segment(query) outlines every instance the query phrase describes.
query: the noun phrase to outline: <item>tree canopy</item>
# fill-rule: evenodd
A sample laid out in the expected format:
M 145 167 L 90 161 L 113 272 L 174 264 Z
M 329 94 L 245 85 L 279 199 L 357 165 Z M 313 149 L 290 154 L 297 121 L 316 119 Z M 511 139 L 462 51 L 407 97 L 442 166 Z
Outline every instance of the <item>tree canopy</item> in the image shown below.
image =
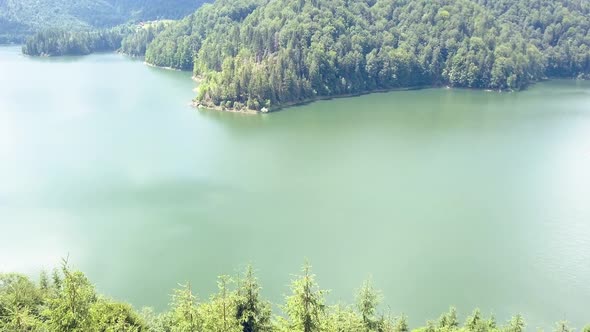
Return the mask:
M 158 66 L 192 71 L 200 82 L 195 102 L 196 106 L 223 109 L 265 111 L 316 99 L 402 88 L 429 86 L 445 86 L 502 90 L 520 90 L 537 81 L 547 78 L 590 78 L 590 2 L 574 0 L 359 0 L 217 0 L 180 20 L 146 24 L 140 27 L 90 31 L 53 30 L 40 32 L 28 40 L 23 52 L 38 55 L 87 54 L 96 50 L 119 49 L 126 53 L 138 56 L 145 55 L 146 62 Z
M 43 272 L 37 282 L 18 274 L 0 274 L 0 331 L 13 332 L 29 331 L 42 332 L 189 332 L 221 331 L 226 332 L 345 332 L 410 332 L 410 327 L 406 316 L 402 314 L 396 317 L 378 308 L 382 297 L 369 281 L 364 282 L 358 291 L 355 305 L 328 305 L 326 298 L 327 291 L 320 288 L 309 264 L 303 266 L 301 273 L 292 280 L 289 294 L 285 296 L 285 305 L 281 307 L 284 314 L 272 314 L 271 303 L 262 297 L 261 288 L 252 268 L 248 267 L 242 274 L 234 277 L 220 276 L 218 280 L 218 292 L 203 301 L 197 297 L 194 285 L 182 283 L 172 294 L 169 309 L 159 314 L 148 308 L 137 311 L 128 304 L 115 301 L 98 293 L 94 286 L 82 272 L 74 270 L 64 262 L 60 269 L 54 270 L 51 277 Z M 435 320 L 428 321 L 424 326 L 413 328 L 412 332 L 524 332 L 526 325 L 522 316 L 516 315 L 504 325 L 498 324 L 493 316 L 486 317 L 477 309 L 470 314 L 461 326 L 455 307 Z M 555 324 L 554 332 L 568 332 L 573 330 L 565 320 Z M 583 331 L 590 331 L 589 325 Z
M 79 30 L 49 29 L 38 32 L 28 38 L 23 46 L 22 51 L 25 55 L 40 56 L 85 55 L 95 52 L 106 51 L 119 51 L 126 54 L 134 56 L 141 56 L 145 55 L 146 49 L 153 39 L 167 27 L 173 21 L 167 20 L 144 22 L 135 25 L 131 24 L 127 24 L 108 29 L 88 30 Z
M 378 90 L 430 85 L 509 90 L 517 90 L 546 77 L 587 78 L 590 73 L 590 3 L 570 0 L 445 0 L 439 1 L 411 0 L 217 0 L 165 29 L 147 48 L 146 61 L 155 65 L 188 70 L 192 69 L 201 82 L 196 100 L 198 104 L 211 107 L 258 110 L 325 97 L 363 93 Z

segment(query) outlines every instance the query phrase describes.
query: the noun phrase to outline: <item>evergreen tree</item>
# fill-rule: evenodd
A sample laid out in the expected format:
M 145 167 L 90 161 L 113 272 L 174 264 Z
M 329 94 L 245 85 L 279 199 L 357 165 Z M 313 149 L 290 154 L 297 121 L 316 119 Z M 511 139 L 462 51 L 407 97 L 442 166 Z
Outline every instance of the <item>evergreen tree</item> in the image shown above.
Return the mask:
M 378 314 L 376 309 L 380 296 L 369 281 L 364 282 L 358 293 L 355 307 L 342 305 L 326 306 L 324 298 L 327 292 L 320 289 L 308 263 L 304 265 L 301 275 L 291 283 L 292 294 L 286 298 L 284 309 L 285 317 L 278 315 L 270 321 L 271 305 L 260 297 L 260 287 L 251 267 L 249 266 L 236 284 L 230 276 L 220 276 L 218 282 L 218 292 L 199 305 L 189 283 L 174 291 L 169 310 L 161 313 L 156 313 L 151 309 L 144 309 L 139 313 L 130 305 L 112 300 L 99 295 L 83 273 L 71 269 L 64 260 L 60 272 L 56 271 L 54 276 L 62 286 L 57 288 L 50 284 L 49 291 L 43 285 L 50 282 L 32 282 L 28 277 L 17 274 L 0 274 L 0 332 L 62 332 L 79 331 L 102 332 L 202 332 L 208 331 L 231 332 L 246 331 L 250 332 L 265 331 L 289 332 L 294 331 L 310 332 L 314 331 L 339 332 L 410 332 L 408 319 L 405 315 L 392 319 L 390 315 Z M 466 320 L 464 326 L 459 326 L 455 309 L 451 308 L 448 312 L 442 315 L 438 322 L 428 321 L 425 326 L 416 328 L 414 332 L 521 332 L 525 330 L 525 323 L 521 315 L 516 315 L 504 326 L 498 326 L 493 316 L 486 319 L 477 308 Z M 557 323 L 555 332 L 569 332 L 574 331 L 565 320 Z M 590 326 L 586 326 L 582 331 L 589 332 Z
M 376 311 L 381 299 L 381 295 L 375 290 L 372 284 L 370 279 L 365 281 L 364 281 L 356 296 L 356 303 L 357 309 L 361 315 L 364 326 L 367 331 L 373 331 L 376 329 L 377 325 Z
M 456 309 L 455 307 L 451 307 L 448 312 L 442 315 L 439 319 L 438 327 L 441 328 L 449 328 L 453 329 L 458 327 L 459 325 Z
M 327 318 L 327 321 L 325 325 L 325 330 L 333 332 L 364 332 L 368 331 L 362 318 L 352 308 L 348 307 L 344 307 L 340 305 L 336 305 L 330 309 L 330 312 Z
M 564 320 L 563 321 L 559 321 L 556 325 L 554 332 L 572 332 L 572 329 L 568 326 L 568 322 Z
M 53 289 L 57 292 L 61 290 L 62 284 L 62 279 L 59 273 L 59 270 L 55 269 L 53 269 L 52 276 L 52 283 Z
M 286 304 L 284 309 L 288 316 L 289 320 L 289 329 L 293 331 L 310 332 L 322 331 L 322 325 L 324 321 L 326 312 L 325 300 L 324 298 L 327 293 L 325 290 L 321 290 L 315 280 L 315 275 L 311 273 L 311 268 L 310 264 L 306 262 L 302 269 L 302 275 L 291 283 L 291 287 L 292 295 L 288 296 L 286 300 Z
M 525 322 L 522 316 L 520 315 L 515 315 L 510 321 L 508 325 L 505 330 L 507 331 L 505 332 L 523 332 L 526 326 Z
M 194 332 L 201 331 L 202 321 L 199 314 L 195 295 L 193 295 L 190 284 L 186 284 L 184 285 L 180 285 L 179 289 L 174 290 L 171 307 L 170 318 L 170 332 Z
M 236 316 L 237 295 L 235 291 L 230 289 L 230 286 L 233 282 L 229 276 L 225 275 L 219 277 L 218 282 L 218 294 L 212 296 L 209 302 L 201 304 L 199 310 L 202 320 L 202 330 L 207 331 L 234 332 L 242 331 L 242 326 Z
M 39 283 L 39 285 L 40 289 L 44 292 L 48 292 L 50 287 L 49 277 L 46 271 L 44 270 L 42 270 L 40 274 Z
M 130 305 L 126 304 L 113 302 L 105 299 L 100 299 L 91 306 L 92 327 L 93 331 L 116 332 L 137 332 L 146 331 L 147 327 L 143 321 Z
M 80 331 L 89 331 L 92 327 L 92 320 L 90 314 L 90 309 L 97 300 L 97 296 L 95 292 L 94 287 L 88 280 L 84 274 L 78 271 L 71 271 L 67 265 L 67 261 L 63 260 L 61 271 L 63 276 L 63 282 L 57 293 L 55 298 L 48 299 L 48 309 L 44 311 L 44 315 L 48 319 L 50 329 L 57 331 L 71 332 Z
M 270 303 L 261 299 L 260 296 L 260 292 L 261 288 L 254 274 L 253 268 L 250 264 L 246 269 L 238 285 L 236 317 L 241 324 L 243 332 L 270 331 L 271 327 L 270 321 L 271 313 Z
M 292 2 L 288 0 L 218 0 L 213 4 L 202 7 L 194 14 L 168 27 L 148 45 L 145 60 L 156 65 L 192 70 L 201 80 L 195 103 L 208 107 L 259 110 L 322 97 L 361 93 L 383 89 L 442 84 L 451 86 L 505 90 L 519 90 L 545 77 L 590 77 L 590 9 L 574 1 L 516 0 L 487 1 L 483 0 L 434 1 L 424 0 L 402 1 L 379 0 L 365 1 L 325 0 Z M 548 8 L 544 24 L 535 18 L 543 15 L 542 8 Z M 569 29 L 563 29 L 564 20 L 568 22 Z M 558 14 L 567 7 L 567 14 Z
M 395 323 L 393 327 L 393 332 L 409 332 L 409 328 L 406 315 L 403 314 L 395 320 Z

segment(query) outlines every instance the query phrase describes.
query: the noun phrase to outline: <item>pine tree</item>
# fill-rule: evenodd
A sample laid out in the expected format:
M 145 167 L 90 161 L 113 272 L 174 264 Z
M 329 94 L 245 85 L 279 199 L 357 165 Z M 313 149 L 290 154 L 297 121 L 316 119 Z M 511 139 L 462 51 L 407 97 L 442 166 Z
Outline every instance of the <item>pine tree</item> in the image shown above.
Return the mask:
M 372 331 L 376 329 L 377 323 L 376 313 L 377 307 L 381 300 L 381 296 L 377 290 L 375 290 L 370 279 L 364 281 L 356 296 L 356 303 L 357 309 L 361 315 L 363 323 L 367 331 Z
M 562 320 L 557 323 L 555 328 L 554 331 L 555 332 L 572 332 L 573 330 L 568 326 L 568 322 L 566 320 Z
M 182 285 L 181 284 L 179 289 L 174 290 L 172 297 L 170 324 L 171 332 L 195 332 L 200 331 L 201 325 L 201 319 L 198 310 L 196 296 L 193 295 L 190 283 Z
M 518 314 L 511 319 L 506 329 L 504 330 L 507 332 L 523 332 L 526 326 L 525 322 L 523 318 L 520 314 Z
M 49 277 L 46 271 L 44 270 L 42 270 L 40 274 L 39 281 L 39 285 L 40 289 L 44 292 L 46 292 L 49 290 L 50 286 L 49 281 Z
M 451 307 L 448 312 L 444 314 L 439 318 L 439 322 L 438 324 L 439 328 L 457 328 L 459 325 L 456 309 L 455 307 Z
M 239 281 L 238 290 L 236 318 L 240 321 L 244 332 L 269 331 L 271 327 L 270 321 L 271 313 L 270 303 L 260 299 L 260 292 L 261 288 L 255 275 L 252 267 L 250 264 L 246 269 L 241 280 Z
M 60 280 L 61 287 L 56 289 L 57 293 L 55 298 L 49 300 L 49 306 L 46 315 L 48 319 L 50 328 L 57 331 L 65 331 L 69 332 L 90 330 L 92 326 L 90 311 L 91 306 L 98 300 L 93 286 L 82 272 L 70 270 L 65 259 L 62 263 L 61 271 L 63 275 L 63 281 Z
M 291 331 L 310 332 L 322 331 L 322 324 L 325 317 L 325 300 L 326 290 L 321 290 L 315 280 L 315 276 L 311 272 L 311 266 L 307 261 L 302 268 L 302 275 L 291 283 L 291 287 L 292 295 L 287 297 L 286 301 L 286 305 L 284 309 L 288 316 Z

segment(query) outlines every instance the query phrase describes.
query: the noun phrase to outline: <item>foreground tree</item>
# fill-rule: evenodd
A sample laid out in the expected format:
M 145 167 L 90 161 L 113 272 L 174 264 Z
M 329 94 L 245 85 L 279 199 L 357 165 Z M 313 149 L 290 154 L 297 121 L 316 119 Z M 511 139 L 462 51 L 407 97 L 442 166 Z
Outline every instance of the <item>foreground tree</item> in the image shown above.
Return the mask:
M 129 304 L 119 303 L 104 299 L 100 299 L 92 305 L 91 310 L 90 308 L 92 319 L 93 331 L 108 332 L 138 332 L 147 331 L 147 326 L 141 318 Z
M 448 312 L 444 314 L 439 318 L 438 327 L 441 328 L 455 329 L 459 326 L 459 322 L 457 316 L 456 308 L 455 307 L 451 307 Z
M 199 311 L 202 318 L 202 330 L 207 331 L 234 332 L 242 331 L 242 327 L 236 315 L 237 309 L 237 292 L 229 287 L 234 283 L 228 275 L 219 276 L 218 283 L 218 292 L 216 295 L 212 296 L 209 302 L 201 304 L 199 308 Z
M 94 287 L 83 273 L 70 269 L 65 261 L 60 270 L 54 273 L 53 282 L 49 281 L 46 274 L 42 274 L 38 283 L 33 282 L 26 276 L 15 274 L 0 274 L 0 332 L 76 332 L 80 331 L 101 332 L 271 332 L 410 332 L 407 316 L 403 315 L 396 318 L 379 313 L 377 309 L 381 296 L 369 281 L 364 282 L 358 292 L 355 306 L 338 305 L 329 307 L 325 303 L 326 291 L 319 288 L 309 264 L 304 265 L 302 272 L 291 284 L 291 295 L 287 296 L 283 311 L 286 316 L 278 315 L 271 321 L 271 304 L 260 297 L 260 286 L 250 266 L 239 279 L 221 275 L 218 281 L 218 292 L 202 303 L 198 303 L 190 284 L 182 285 L 173 294 L 169 310 L 159 314 L 150 309 L 143 309 L 140 314 L 130 305 L 109 299 L 97 294 Z M 504 326 L 498 326 L 493 316 L 485 318 L 478 309 L 467 317 L 463 326 L 459 326 L 456 309 L 452 308 L 436 322 L 430 320 L 425 326 L 416 328 L 413 332 L 523 332 L 526 326 L 522 316 L 516 315 Z M 565 320 L 557 323 L 554 332 L 574 332 Z M 582 332 L 590 332 L 590 326 L 586 326 Z
M 292 331 L 309 332 L 315 332 L 324 330 L 323 325 L 326 314 L 325 296 L 328 292 L 325 290 L 321 290 L 315 280 L 315 276 L 311 271 L 311 265 L 306 262 L 302 269 L 302 275 L 291 283 L 291 289 L 292 295 L 287 297 L 284 309 L 288 317 L 288 330 Z
M 261 299 L 260 294 L 261 288 L 255 275 L 252 266 L 248 265 L 242 277 L 238 283 L 236 310 L 236 317 L 241 324 L 243 332 L 254 332 L 258 331 L 262 332 L 271 330 L 271 306 L 269 302 Z
M 557 322 L 554 332 L 572 332 L 572 330 L 569 326 L 567 321 L 563 320 L 558 322 Z
M 523 332 L 526 326 L 525 322 L 523 318 L 520 314 L 518 314 L 511 319 L 508 326 L 506 327 L 505 331 L 508 332 Z
M 326 322 L 324 325 L 326 331 L 335 332 L 364 332 L 368 331 L 366 328 L 365 324 L 360 315 L 356 312 L 350 307 L 346 307 L 341 305 L 337 305 L 331 308 Z
M 370 279 L 363 282 L 363 283 L 356 296 L 356 303 L 357 309 L 360 314 L 362 318 L 363 324 L 366 331 L 376 331 L 378 324 L 378 320 L 376 316 L 376 311 L 381 299 L 381 295 L 378 292 L 373 286 Z
M 201 331 L 202 321 L 198 311 L 196 296 L 192 293 L 191 285 L 188 283 L 180 286 L 180 288 L 175 290 L 172 299 L 171 310 L 169 316 L 169 324 L 171 332 L 194 332 Z
M 50 329 L 56 331 L 66 331 L 70 332 L 79 331 L 89 331 L 93 328 L 90 312 L 91 307 L 97 300 L 97 296 L 94 287 L 82 272 L 76 271 L 71 271 L 67 265 L 67 261 L 64 260 L 61 269 L 63 280 L 59 280 L 61 284 L 59 290 L 56 290 L 55 298 L 50 298 L 48 302 L 48 307 L 43 313 L 47 318 Z
M 210 6 L 204 6 L 194 14 L 168 27 L 149 44 L 146 51 L 146 61 L 156 65 L 192 70 L 195 76 L 202 78 L 195 103 L 208 107 L 258 110 L 325 97 L 407 87 L 440 85 L 501 90 L 518 90 L 546 77 L 564 77 L 577 78 L 590 77 L 590 40 L 587 33 L 590 23 L 590 7 L 578 1 L 518 0 L 442 0 L 438 1 L 422 0 L 403 1 L 377 0 L 356 1 L 336 0 L 290 1 L 243 0 L 239 1 L 218 0 Z

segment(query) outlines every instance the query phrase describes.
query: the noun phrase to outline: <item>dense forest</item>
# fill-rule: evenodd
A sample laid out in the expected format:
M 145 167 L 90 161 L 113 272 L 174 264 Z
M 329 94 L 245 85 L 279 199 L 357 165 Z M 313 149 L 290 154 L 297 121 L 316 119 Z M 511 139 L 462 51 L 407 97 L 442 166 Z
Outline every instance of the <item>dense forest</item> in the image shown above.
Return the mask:
M 95 52 L 116 50 L 120 48 L 123 38 L 131 33 L 129 28 L 120 27 L 114 29 L 90 31 L 74 31 L 59 29 L 46 30 L 39 32 L 28 38 L 23 46 L 22 51 L 24 54 L 37 56 L 86 55 Z
M 204 0 L 0 0 L 0 43 L 23 42 L 27 37 L 39 31 L 56 29 L 72 31 L 109 28 L 128 22 L 136 22 L 161 19 L 179 19 L 193 12 L 202 4 Z
M 158 35 L 168 26 L 174 22 L 172 21 L 156 21 L 154 22 L 148 22 L 136 28 L 130 33 L 126 34 L 122 41 L 119 49 L 122 53 L 134 56 L 144 56 L 146 52 L 147 47 L 154 39 Z
M 123 52 L 138 56 L 145 55 L 146 62 L 159 66 L 193 71 L 200 83 L 195 102 L 197 106 L 222 109 L 266 111 L 314 99 L 409 87 L 444 86 L 506 90 L 520 90 L 532 83 L 547 78 L 590 78 L 590 2 L 574 0 L 443 0 L 439 1 L 417 0 L 216 0 L 181 20 L 131 29 L 118 28 L 98 31 L 75 31 L 53 30 L 40 32 L 28 40 L 23 52 L 34 55 L 86 54 L 96 50 L 119 49 Z
M 173 21 L 168 20 L 159 21 L 143 22 L 137 25 L 133 25 L 129 24 L 107 29 L 89 30 L 77 30 L 49 29 L 38 32 L 28 38 L 22 48 L 22 52 L 27 55 L 38 56 L 86 55 L 94 52 L 107 51 L 119 51 L 126 54 L 134 56 L 141 56 L 145 55 L 147 45 Z
M 590 2 L 574 0 L 443 0 L 439 1 L 417 0 L 218 0 L 166 29 L 148 47 L 145 60 L 156 65 L 192 70 L 201 81 L 196 103 L 209 107 L 241 109 L 245 107 L 256 110 L 325 97 L 352 94 L 403 87 L 440 85 L 501 90 L 519 90 L 536 81 L 549 77 L 588 78 L 590 71 Z
M 121 332 L 127 331 L 174 332 L 219 331 L 227 332 L 286 331 L 317 332 L 407 332 L 411 330 L 405 315 L 394 317 L 389 313 L 379 312 L 379 306 L 383 296 L 366 280 L 357 291 L 355 305 L 327 305 L 325 297 L 328 292 L 319 287 L 309 265 L 305 264 L 301 272 L 290 284 L 290 293 L 281 307 L 282 315 L 273 315 L 271 303 L 263 299 L 260 293 L 261 287 L 251 267 L 247 268 L 242 275 L 236 277 L 222 276 L 218 278 L 218 292 L 207 300 L 199 301 L 192 286 L 188 283 L 173 291 L 169 310 L 163 313 L 156 313 L 147 307 L 138 312 L 130 305 L 112 300 L 97 293 L 93 285 L 83 273 L 73 270 L 64 262 L 60 270 L 54 270 L 50 276 L 43 271 L 37 283 L 24 276 L 16 274 L 0 274 L 0 330 L 8 332 L 27 331 L 51 331 L 68 332 L 72 331 Z M 412 330 L 418 332 L 524 332 L 526 324 L 522 316 L 516 315 L 504 325 L 499 325 L 493 316 L 485 317 L 476 309 L 461 326 L 456 310 L 452 308 L 436 320 L 428 321 L 426 325 Z M 554 332 L 573 332 L 565 320 L 556 324 Z M 589 324 L 582 332 L 590 332 Z

